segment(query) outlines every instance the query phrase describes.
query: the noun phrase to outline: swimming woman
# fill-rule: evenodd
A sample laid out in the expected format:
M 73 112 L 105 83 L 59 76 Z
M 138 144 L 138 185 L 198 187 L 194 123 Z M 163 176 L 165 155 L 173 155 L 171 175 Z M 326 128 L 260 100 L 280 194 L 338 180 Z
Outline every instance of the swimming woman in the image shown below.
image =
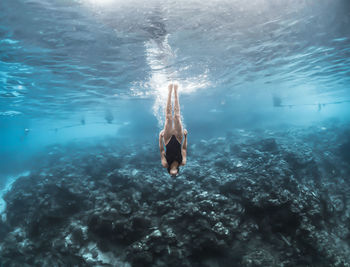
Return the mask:
M 182 166 L 186 164 L 187 146 L 187 131 L 186 129 L 183 131 L 180 114 L 180 109 L 177 88 L 178 90 L 178 84 L 169 84 L 168 89 L 168 96 L 166 110 L 165 109 L 166 117 L 164 129 L 160 132 L 159 137 L 159 143 L 161 158 L 161 162 L 163 167 L 167 169 L 170 175 L 174 177 L 179 174 L 179 166 Z M 174 90 L 175 103 L 174 110 L 174 118 L 172 114 L 171 96 L 173 88 Z M 184 141 L 182 147 L 181 144 L 183 136 L 184 134 Z M 164 149 L 163 140 L 166 148 L 166 152 Z M 174 122 L 174 128 L 173 125 L 173 120 Z

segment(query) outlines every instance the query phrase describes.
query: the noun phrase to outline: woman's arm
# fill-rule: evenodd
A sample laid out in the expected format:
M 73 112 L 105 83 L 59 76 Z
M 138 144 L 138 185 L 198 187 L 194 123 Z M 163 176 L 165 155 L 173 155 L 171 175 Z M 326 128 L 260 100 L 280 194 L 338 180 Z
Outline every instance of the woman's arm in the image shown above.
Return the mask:
M 165 152 L 162 140 L 164 135 L 164 130 L 162 130 L 159 135 L 159 145 L 161 157 L 161 162 L 163 167 L 165 168 L 169 167 L 168 166 L 165 156 Z
M 186 129 L 185 128 L 184 133 L 185 138 L 184 140 L 182 148 L 182 161 L 181 165 L 185 165 L 186 164 L 187 156 L 187 133 L 188 133 Z

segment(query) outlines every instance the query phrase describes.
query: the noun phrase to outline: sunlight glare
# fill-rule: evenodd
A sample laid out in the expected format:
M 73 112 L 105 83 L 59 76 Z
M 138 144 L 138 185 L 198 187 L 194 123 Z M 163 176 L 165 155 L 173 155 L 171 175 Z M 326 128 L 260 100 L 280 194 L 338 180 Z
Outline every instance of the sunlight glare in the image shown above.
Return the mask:
M 162 128 L 164 123 L 165 111 L 168 93 L 168 87 L 169 83 L 179 83 L 178 93 L 180 98 L 182 94 L 190 94 L 195 92 L 199 89 L 208 87 L 210 83 L 207 78 L 208 71 L 201 75 L 188 78 L 182 78 L 178 76 L 178 71 L 171 68 L 172 63 L 176 57 L 176 55 L 173 51 L 168 42 L 168 34 L 161 43 L 151 39 L 145 43 L 146 53 L 146 59 L 148 64 L 152 71 L 149 80 L 143 83 L 135 83 L 131 90 L 134 96 L 147 96 L 151 95 L 154 96 L 155 100 L 152 110 L 154 115 L 157 119 L 159 128 Z M 182 117 L 183 124 L 186 125 Z
M 118 2 L 118 0 L 85 0 L 86 3 L 93 5 L 100 6 L 104 6 L 112 4 Z

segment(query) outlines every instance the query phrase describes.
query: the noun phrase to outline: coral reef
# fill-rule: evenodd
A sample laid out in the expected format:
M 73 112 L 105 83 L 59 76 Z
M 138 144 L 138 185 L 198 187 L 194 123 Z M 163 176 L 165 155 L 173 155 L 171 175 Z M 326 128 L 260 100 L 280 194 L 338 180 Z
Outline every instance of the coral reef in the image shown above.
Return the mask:
M 189 133 L 188 164 L 180 169 L 180 175 L 174 179 L 161 167 L 159 155 L 156 145 L 117 145 L 115 140 L 107 139 L 97 145 L 76 144 L 48 147 L 44 154 L 38 156 L 37 164 L 29 176 L 19 178 L 4 197 L 7 206 L 0 222 L 0 252 L 1 266 L 350 266 L 350 193 L 349 140 L 343 126 L 330 125 L 330 130 L 324 127 L 292 128 L 277 132 L 261 130 L 248 131 L 240 130 L 227 132 L 226 136 L 205 140 L 192 140 Z

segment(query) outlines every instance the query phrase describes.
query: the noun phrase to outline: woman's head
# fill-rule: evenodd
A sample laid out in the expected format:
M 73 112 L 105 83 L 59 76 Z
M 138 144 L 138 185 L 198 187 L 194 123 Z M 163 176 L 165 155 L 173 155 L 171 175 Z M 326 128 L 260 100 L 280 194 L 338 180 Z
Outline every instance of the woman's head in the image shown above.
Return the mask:
M 179 166 L 171 166 L 173 167 L 168 167 L 168 169 L 167 169 L 169 174 L 173 177 L 176 177 L 179 173 Z

